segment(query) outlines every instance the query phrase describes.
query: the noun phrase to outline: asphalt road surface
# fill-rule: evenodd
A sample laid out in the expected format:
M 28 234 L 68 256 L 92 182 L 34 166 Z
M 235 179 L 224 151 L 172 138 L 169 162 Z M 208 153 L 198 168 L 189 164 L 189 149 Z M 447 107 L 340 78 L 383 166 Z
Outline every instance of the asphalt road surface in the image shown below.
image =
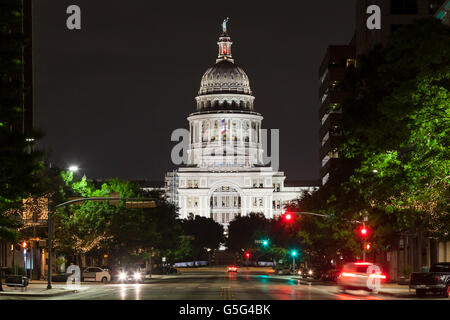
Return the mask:
M 152 279 L 143 284 L 82 284 L 82 290 L 76 293 L 46 298 L 52 300 L 177 300 L 382 300 L 417 299 L 413 291 L 410 295 L 394 296 L 375 294 L 364 291 L 350 291 L 343 293 L 334 285 L 311 285 L 301 283 L 297 280 L 287 279 L 269 275 L 258 275 L 247 272 L 242 272 L 237 274 L 233 273 L 192 273 L 178 276 L 168 279 Z M 439 299 L 430 296 L 426 299 Z M 29 297 L 25 299 L 37 299 Z

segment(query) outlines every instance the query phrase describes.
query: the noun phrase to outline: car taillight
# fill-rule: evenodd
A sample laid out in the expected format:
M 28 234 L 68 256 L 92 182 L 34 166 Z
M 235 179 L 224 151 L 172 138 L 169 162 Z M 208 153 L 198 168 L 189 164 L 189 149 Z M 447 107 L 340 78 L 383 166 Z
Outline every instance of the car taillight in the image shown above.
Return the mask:
M 435 278 L 435 282 L 438 283 L 442 280 L 441 279 L 440 276 L 436 276 Z
M 350 277 L 356 277 L 356 275 L 352 273 L 348 273 L 345 272 L 341 273 L 341 276 Z

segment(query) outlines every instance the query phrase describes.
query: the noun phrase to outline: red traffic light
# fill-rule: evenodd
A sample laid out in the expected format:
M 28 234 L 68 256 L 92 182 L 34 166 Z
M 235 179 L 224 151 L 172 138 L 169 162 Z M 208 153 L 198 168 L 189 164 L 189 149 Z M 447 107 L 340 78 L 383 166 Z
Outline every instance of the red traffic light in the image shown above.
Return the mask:
M 360 231 L 360 235 L 363 236 L 367 236 L 368 234 L 368 230 L 365 226 L 361 228 Z
M 283 217 L 283 218 L 286 222 L 290 222 L 293 221 L 293 217 L 294 217 L 292 213 L 288 212 L 286 212 Z
M 250 258 L 250 253 L 248 252 L 246 252 L 245 255 L 246 258 Z

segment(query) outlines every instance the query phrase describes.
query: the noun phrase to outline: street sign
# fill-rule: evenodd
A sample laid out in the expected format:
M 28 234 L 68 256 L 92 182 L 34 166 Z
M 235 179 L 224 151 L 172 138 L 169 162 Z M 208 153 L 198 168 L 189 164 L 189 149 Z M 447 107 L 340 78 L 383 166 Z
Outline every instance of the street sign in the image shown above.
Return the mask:
M 127 201 L 126 204 L 126 208 L 155 208 L 156 206 L 156 205 L 155 201 Z

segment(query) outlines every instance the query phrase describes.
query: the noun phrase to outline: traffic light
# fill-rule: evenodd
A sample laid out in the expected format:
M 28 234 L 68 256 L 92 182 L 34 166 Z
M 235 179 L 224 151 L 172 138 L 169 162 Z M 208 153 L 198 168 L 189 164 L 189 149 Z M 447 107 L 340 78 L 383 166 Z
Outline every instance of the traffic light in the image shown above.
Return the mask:
M 247 253 L 246 251 L 245 256 L 248 260 L 249 259 L 251 255 L 248 251 Z
M 284 221 L 287 222 L 292 222 L 293 220 L 293 214 L 289 212 L 286 212 L 283 217 Z
M 24 240 L 21 244 L 21 246 L 23 249 L 27 249 L 28 247 L 28 243 L 25 241 Z
M 359 232 L 362 237 L 367 237 L 368 235 L 368 230 L 366 226 L 364 226 L 360 228 Z
M 269 240 L 263 240 L 262 243 L 263 246 L 266 247 L 269 245 Z
M 369 243 L 367 243 L 365 248 L 368 252 L 371 248 L 371 244 Z
M 292 250 L 291 252 L 291 256 L 296 257 L 298 253 L 297 252 L 296 250 Z

